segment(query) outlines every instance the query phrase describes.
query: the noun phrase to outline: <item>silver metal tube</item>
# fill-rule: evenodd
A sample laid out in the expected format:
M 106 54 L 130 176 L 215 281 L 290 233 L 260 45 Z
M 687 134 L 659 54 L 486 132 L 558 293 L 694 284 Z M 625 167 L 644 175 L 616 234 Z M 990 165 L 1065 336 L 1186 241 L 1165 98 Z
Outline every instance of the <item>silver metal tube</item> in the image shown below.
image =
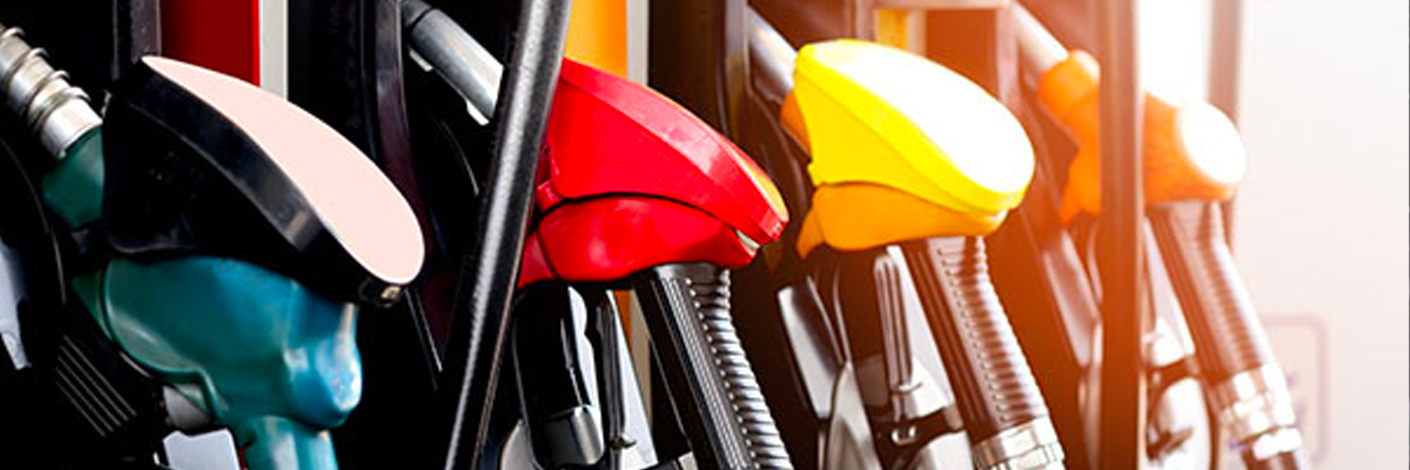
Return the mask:
M 25 42 L 20 28 L 0 26 L 0 94 L 8 107 L 37 134 L 43 147 L 57 158 L 62 158 L 68 147 L 84 134 L 101 124 L 101 119 L 87 103 L 88 96 L 80 89 L 69 84 L 65 72 L 54 69 L 45 59 L 43 49 L 34 48 Z
M 500 80 L 503 74 L 503 65 L 447 15 L 439 10 L 429 7 L 419 0 L 410 0 L 403 4 L 405 26 L 410 32 L 411 48 L 418 57 L 425 60 L 444 80 L 470 103 L 473 110 L 486 119 L 493 115 L 499 92 Z
M 1024 77 L 1033 80 L 1066 58 L 1068 54 L 1067 48 L 1052 35 L 1032 14 L 1016 2 L 1012 7 L 1014 21 L 1021 58 L 1029 76 Z
M 797 52 L 780 33 L 776 30 L 752 8 L 747 9 L 749 36 L 749 51 L 756 88 L 768 99 L 780 104 L 794 86 L 793 71 L 797 56 Z

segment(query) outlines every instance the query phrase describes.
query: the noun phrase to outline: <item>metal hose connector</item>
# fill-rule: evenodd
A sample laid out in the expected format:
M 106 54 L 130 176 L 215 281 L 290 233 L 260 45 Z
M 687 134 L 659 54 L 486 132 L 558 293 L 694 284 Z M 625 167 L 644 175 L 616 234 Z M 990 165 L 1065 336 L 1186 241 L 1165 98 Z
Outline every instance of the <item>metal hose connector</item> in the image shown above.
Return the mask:
M 1279 367 L 1273 363 L 1259 368 L 1242 372 L 1217 385 L 1214 390 L 1222 420 L 1229 425 L 1235 441 L 1253 443 L 1265 436 L 1275 436 L 1274 442 L 1287 445 L 1270 446 L 1266 444 L 1255 446 L 1259 450 L 1273 450 L 1268 455 L 1296 450 L 1301 440 L 1295 427 L 1296 419 L 1286 381 Z
M 1046 416 L 1005 430 L 992 437 L 973 446 L 976 468 L 987 470 L 1059 470 L 1064 468 L 1064 454 L 1051 421 Z
M 23 32 L 20 28 L 0 26 L 0 90 L 8 107 L 37 135 L 43 148 L 56 157 L 62 157 L 68 147 L 89 131 L 101 125 L 101 119 L 88 103 L 88 96 L 79 88 L 69 83 L 65 72 L 55 69 L 46 61 L 44 49 L 31 47 L 22 37 Z
M 793 469 L 788 454 L 732 321 L 730 305 L 730 271 L 721 269 L 713 280 L 702 282 L 701 278 L 689 278 L 689 284 L 695 309 L 702 325 L 715 362 L 719 366 L 730 401 L 742 428 L 750 451 L 759 469 Z

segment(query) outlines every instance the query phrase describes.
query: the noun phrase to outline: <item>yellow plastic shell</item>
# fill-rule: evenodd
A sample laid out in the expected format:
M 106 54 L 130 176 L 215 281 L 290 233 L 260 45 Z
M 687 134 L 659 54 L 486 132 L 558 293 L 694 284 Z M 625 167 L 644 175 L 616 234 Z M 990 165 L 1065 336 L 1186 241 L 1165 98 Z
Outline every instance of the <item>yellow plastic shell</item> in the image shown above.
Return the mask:
M 1033 149 L 1022 127 L 1010 112 L 978 86 L 959 75 L 927 59 L 890 47 L 854 40 L 835 40 L 806 46 L 799 53 L 794 74 L 796 86 L 789 99 L 796 103 L 796 116 L 785 116 L 784 123 L 809 147 L 812 157 L 809 171 L 815 186 L 866 183 L 887 187 L 919 197 L 955 213 L 992 217 L 1018 205 L 1033 173 Z

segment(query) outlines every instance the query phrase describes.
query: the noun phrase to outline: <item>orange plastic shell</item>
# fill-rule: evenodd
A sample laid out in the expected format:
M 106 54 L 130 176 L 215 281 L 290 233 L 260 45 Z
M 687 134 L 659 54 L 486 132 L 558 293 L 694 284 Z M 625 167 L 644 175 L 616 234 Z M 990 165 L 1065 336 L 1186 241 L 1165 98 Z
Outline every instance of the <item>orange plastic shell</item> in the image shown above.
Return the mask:
M 881 185 L 859 183 L 855 184 L 825 185 L 817 188 L 813 197 L 813 205 L 805 219 L 797 243 L 799 254 L 804 257 L 823 244 L 842 251 L 865 250 L 905 241 L 944 236 L 982 236 L 993 232 L 1004 219 L 1006 212 L 989 215 L 959 213 L 922 198 Z
M 876 23 L 875 36 L 876 42 L 900 49 L 909 49 L 909 38 L 910 34 L 908 20 L 910 10 L 888 9 L 876 9 L 875 14 Z
M 798 104 L 795 94 L 789 93 L 786 97 L 780 111 L 780 120 L 783 125 L 795 139 L 802 146 L 804 151 L 811 153 L 811 149 L 809 145 L 810 140 L 801 109 Z
M 1060 214 L 1065 224 L 1081 213 L 1100 215 L 1099 114 L 1098 82 L 1100 73 L 1095 59 L 1085 52 L 1073 51 L 1068 58 L 1045 73 L 1039 81 L 1038 96 L 1043 105 L 1065 129 L 1081 149 L 1070 165 Z M 1233 196 L 1238 181 L 1218 181 L 1197 167 L 1192 158 L 1180 125 L 1183 110 L 1147 92 L 1144 97 L 1142 157 L 1144 161 L 1143 181 L 1146 204 L 1186 199 L 1225 200 Z
M 565 55 L 579 61 L 624 77 L 627 73 L 627 49 L 626 0 L 577 0 L 572 2 L 567 40 L 565 46 Z

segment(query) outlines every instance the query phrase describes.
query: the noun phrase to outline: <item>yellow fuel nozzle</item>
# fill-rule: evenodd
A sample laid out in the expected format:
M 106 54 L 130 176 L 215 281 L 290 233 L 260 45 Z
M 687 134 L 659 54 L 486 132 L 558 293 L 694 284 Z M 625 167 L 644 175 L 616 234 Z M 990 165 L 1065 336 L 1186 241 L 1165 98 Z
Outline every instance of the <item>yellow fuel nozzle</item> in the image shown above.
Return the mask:
M 859 183 L 877 184 L 904 191 L 960 213 L 990 215 L 1005 211 L 1019 204 L 1033 171 L 1032 147 L 1022 127 L 1004 106 L 966 78 L 926 59 L 891 47 L 855 40 L 837 40 L 808 45 L 800 51 L 794 73 L 796 85 L 789 99 L 797 102 L 797 116 L 785 116 L 784 122 L 807 128 L 794 131 L 805 137 L 813 158 L 809 170 L 815 185 Z
M 780 121 L 812 156 L 808 170 L 815 187 L 814 206 L 801 230 L 799 248 L 805 254 L 823 243 L 841 249 L 860 249 L 911 239 L 952 235 L 982 235 L 993 231 L 1008 211 L 1020 203 L 1033 172 L 1033 151 L 1024 129 L 1010 112 L 978 85 L 934 62 L 902 50 L 869 42 L 845 39 L 809 44 L 797 52 L 755 12 L 750 11 L 751 53 L 757 88 L 780 105 Z

